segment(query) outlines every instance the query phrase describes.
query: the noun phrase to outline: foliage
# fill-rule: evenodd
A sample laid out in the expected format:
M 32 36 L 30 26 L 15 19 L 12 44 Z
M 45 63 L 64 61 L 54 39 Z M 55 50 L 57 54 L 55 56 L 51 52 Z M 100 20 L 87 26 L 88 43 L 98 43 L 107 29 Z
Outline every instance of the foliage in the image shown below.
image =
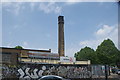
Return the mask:
M 23 49 L 23 47 L 21 46 L 17 46 L 14 48 L 19 49 Z
M 86 48 L 81 49 L 79 52 L 75 53 L 75 56 L 77 60 L 91 60 L 92 63 L 96 63 L 97 60 L 96 57 L 95 51 L 89 47 L 84 47 Z
M 96 50 L 97 58 L 99 59 L 99 63 L 102 64 L 107 64 L 112 65 L 116 64 L 116 61 L 119 60 L 120 56 L 119 50 L 115 47 L 114 43 L 109 39 L 105 40 L 100 44 Z
M 120 51 L 117 49 L 112 41 L 113 40 L 108 39 L 106 40 L 105 40 L 97 47 L 96 51 L 95 51 L 89 47 L 82 48 L 79 52 L 75 53 L 75 56 L 77 60 L 86 59 L 91 60 L 91 63 L 94 64 L 102 64 L 115 65 L 119 60 L 120 62 Z

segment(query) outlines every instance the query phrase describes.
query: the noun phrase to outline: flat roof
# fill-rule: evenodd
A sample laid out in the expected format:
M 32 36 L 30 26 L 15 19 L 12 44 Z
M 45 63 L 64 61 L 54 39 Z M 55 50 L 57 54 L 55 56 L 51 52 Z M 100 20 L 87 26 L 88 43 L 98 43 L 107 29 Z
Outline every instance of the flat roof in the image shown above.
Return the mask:
M 0 47 L 0 49 L 10 49 L 19 50 L 23 50 L 32 51 L 36 51 L 47 52 L 51 52 L 51 49 L 47 50 L 41 50 L 29 49 L 20 49 L 12 48 L 4 47 Z

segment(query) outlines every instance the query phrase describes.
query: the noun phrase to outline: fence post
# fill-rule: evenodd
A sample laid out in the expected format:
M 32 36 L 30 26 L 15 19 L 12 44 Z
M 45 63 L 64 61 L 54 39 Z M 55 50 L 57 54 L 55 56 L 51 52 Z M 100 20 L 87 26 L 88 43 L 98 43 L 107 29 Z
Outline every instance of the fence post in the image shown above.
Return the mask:
M 90 69 L 90 76 L 91 74 L 90 80 L 92 80 L 92 65 L 91 64 L 89 65 Z
M 105 65 L 105 80 L 108 80 L 108 76 L 107 65 Z

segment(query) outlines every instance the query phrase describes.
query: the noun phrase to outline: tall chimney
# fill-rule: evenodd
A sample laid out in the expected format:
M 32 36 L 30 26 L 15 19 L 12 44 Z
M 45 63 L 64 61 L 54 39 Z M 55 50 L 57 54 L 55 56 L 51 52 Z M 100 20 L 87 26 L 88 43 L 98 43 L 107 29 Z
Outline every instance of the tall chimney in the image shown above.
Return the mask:
M 58 50 L 59 56 L 64 56 L 64 16 L 59 16 L 58 19 Z

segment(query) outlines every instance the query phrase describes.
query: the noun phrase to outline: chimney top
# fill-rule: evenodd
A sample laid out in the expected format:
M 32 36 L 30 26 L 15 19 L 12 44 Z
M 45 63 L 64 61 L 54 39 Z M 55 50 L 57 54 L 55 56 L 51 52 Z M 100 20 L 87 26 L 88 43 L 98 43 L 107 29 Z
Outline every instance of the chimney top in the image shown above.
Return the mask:
M 59 16 L 58 18 L 58 22 L 64 22 L 64 16 Z

